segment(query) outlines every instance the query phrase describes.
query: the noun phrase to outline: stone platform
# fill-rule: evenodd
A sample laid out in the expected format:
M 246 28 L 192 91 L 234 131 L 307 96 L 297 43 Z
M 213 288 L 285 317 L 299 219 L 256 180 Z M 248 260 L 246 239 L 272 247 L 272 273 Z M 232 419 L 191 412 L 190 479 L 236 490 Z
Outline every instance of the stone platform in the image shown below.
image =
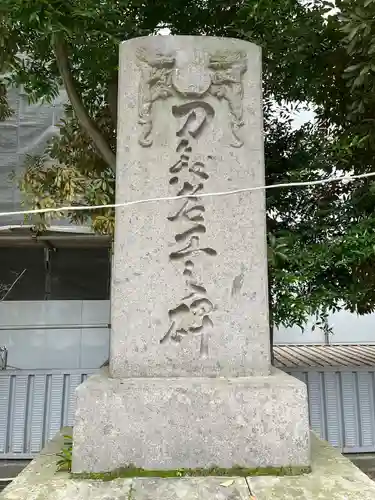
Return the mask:
M 112 379 L 104 372 L 85 381 L 77 390 L 73 456 L 73 472 L 106 472 L 130 465 L 149 470 L 174 470 L 182 468 L 201 468 L 216 467 L 229 469 L 238 466 L 246 468 L 295 467 L 300 470 L 310 466 L 310 454 L 306 384 L 274 368 L 272 375 L 231 378 L 213 378 L 201 377 Z
M 58 435 L 45 449 L 0 495 L 0 500 L 152 500 L 205 500 L 209 499 L 220 500 L 375 500 L 375 483 L 349 461 L 330 446 L 312 435 L 312 473 L 296 477 L 262 477 L 232 478 L 207 477 L 172 479 L 150 478 L 118 479 L 108 482 L 71 479 L 67 472 L 56 472 L 57 454 L 60 450 L 63 442 L 62 435 Z M 72 432 L 65 429 L 62 434 Z

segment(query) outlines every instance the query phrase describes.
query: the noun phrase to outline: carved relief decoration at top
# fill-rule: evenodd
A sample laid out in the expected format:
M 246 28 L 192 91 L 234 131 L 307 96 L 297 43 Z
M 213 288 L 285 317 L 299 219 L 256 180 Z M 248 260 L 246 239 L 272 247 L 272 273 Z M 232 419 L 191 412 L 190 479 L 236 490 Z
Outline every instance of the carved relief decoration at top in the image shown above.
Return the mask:
M 243 87 L 242 78 L 247 69 L 246 54 L 241 52 L 225 51 L 218 52 L 209 56 L 208 67 L 198 69 L 208 72 L 210 82 L 207 88 L 202 91 L 196 89 L 183 90 L 176 84 L 176 74 L 178 70 L 176 66 L 176 58 L 174 54 L 152 53 L 142 48 L 136 53 L 142 73 L 139 88 L 139 107 L 138 112 L 139 118 L 138 122 L 143 127 L 139 140 L 139 144 L 144 147 L 152 146 L 152 134 L 153 122 L 152 113 L 154 101 L 167 99 L 172 96 L 176 96 L 200 98 L 210 95 L 227 102 L 230 115 L 230 122 L 233 138 L 231 145 L 235 147 L 241 147 L 243 143 L 238 134 L 239 129 L 243 126 Z

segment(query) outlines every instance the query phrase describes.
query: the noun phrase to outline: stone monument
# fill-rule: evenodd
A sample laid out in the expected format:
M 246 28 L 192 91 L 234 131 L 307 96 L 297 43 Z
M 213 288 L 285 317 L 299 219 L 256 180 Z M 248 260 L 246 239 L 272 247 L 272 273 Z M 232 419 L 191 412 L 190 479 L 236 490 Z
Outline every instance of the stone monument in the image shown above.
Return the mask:
M 261 51 L 256 45 L 235 39 L 185 36 L 155 36 L 130 40 L 121 44 L 118 117 L 117 203 L 157 197 L 185 196 L 181 199 L 145 203 L 117 209 L 114 248 L 112 288 L 112 327 L 109 372 L 92 377 L 78 388 L 74 431 L 73 472 L 104 472 L 132 464 L 140 468 L 166 470 L 184 468 L 309 466 L 310 455 L 307 395 L 304 383 L 270 367 L 265 222 L 265 194 L 263 190 L 233 195 L 203 197 L 203 193 L 222 192 L 264 184 L 261 87 Z

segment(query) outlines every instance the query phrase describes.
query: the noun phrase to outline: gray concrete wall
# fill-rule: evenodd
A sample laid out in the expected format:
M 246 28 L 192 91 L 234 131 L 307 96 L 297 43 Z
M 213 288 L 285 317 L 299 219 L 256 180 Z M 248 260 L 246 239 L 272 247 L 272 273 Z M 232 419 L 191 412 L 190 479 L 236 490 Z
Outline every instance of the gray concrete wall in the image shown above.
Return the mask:
M 60 369 L 97 368 L 108 359 L 109 344 L 110 300 L 72 301 L 24 301 L 0 302 L 0 346 L 5 345 L 8 349 L 8 366 L 21 369 Z M 359 317 L 343 311 L 333 316 L 334 322 L 334 335 L 329 336 L 331 343 L 375 343 L 375 314 Z M 311 326 L 302 333 L 298 328 L 276 330 L 275 339 L 278 344 L 298 343 L 315 344 L 324 343 L 324 334 L 318 330 L 311 331 Z
M 26 370 L 39 369 L 75 369 L 98 368 L 108 359 L 109 341 L 109 301 L 15 301 L 13 302 L 0 302 L 0 346 L 6 346 L 8 350 L 8 367 Z

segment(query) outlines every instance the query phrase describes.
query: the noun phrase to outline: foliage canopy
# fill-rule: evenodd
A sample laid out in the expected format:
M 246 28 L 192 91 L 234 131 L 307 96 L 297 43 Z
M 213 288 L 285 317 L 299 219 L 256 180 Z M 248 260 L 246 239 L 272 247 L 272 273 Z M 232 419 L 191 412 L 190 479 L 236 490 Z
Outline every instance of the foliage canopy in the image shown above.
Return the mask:
M 361 173 L 374 171 L 375 145 L 375 0 L 336 0 L 337 12 L 327 16 L 333 4 L 326 1 L 302 2 L 291 0 L 122 0 L 3 0 L 0 9 L 0 66 L 5 73 L 0 90 L 0 115 L 4 120 L 9 114 L 5 92 L 7 85 L 23 85 L 31 100 L 43 99 L 52 100 L 63 84 L 70 100 L 59 136 L 50 143 L 45 157 L 30 158 L 21 185 L 27 204 L 37 208 L 56 207 L 66 204 L 106 204 L 114 201 L 118 44 L 128 38 L 155 34 L 162 28 L 168 28 L 172 34 L 198 34 L 239 37 L 260 44 L 263 50 L 263 74 L 265 149 L 267 184 L 306 181 L 346 173 Z M 272 189 L 267 192 L 270 283 L 273 325 L 303 325 L 308 315 L 317 313 L 323 320 L 328 309 L 344 307 L 362 314 L 375 310 L 375 248 L 375 184 L 369 179 L 304 188 Z M 113 233 L 113 210 L 104 209 L 93 212 L 72 212 L 67 215 L 73 223 L 91 223 L 96 232 Z M 306 107 L 314 110 L 315 116 L 297 130 L 292 119 L 297 110 Z

